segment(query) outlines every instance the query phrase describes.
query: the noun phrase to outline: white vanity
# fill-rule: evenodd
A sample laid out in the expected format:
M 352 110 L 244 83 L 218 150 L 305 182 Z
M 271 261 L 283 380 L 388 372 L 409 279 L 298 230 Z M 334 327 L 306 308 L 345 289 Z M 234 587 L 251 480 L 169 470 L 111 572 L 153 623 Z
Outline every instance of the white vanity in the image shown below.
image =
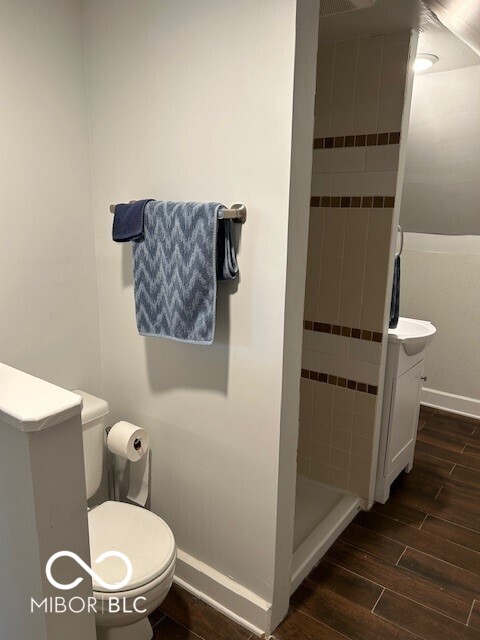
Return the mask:
M 384 394 L 382 413 L 382 421 L 375 500 L 384 504 L 389 497 L 391 484 L 403 470 L 408 472 L 412 469 L 418 424 L 420 401 L 420 395 L 424 379 L 424 366 L 425 350 L 433 339 L 436 329 L 430 322 L 400 317 L 397 328 L 389 330 Z

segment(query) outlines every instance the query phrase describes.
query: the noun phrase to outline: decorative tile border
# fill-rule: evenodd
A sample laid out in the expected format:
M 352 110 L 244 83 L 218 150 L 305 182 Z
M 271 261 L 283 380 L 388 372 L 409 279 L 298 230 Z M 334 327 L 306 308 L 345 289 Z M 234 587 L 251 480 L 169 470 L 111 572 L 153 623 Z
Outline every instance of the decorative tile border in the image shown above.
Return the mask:
M 311 196 L 310 207 L 315 208 L 321 207 L 326 208 L 394 208 L 395 204 L 395 197 L 391 196 L 381 196 L 378 195 L 374 196 Z
M 343 326 L 304 320 L 304 329 L 312 331 L 336 335 L 344 337 L 350 337 L 363 340 L 381 343 L 383 338 L 382 333 Z
M 378 387 L 376 386 L 339 377 L 328 374 L 302 369 L 301 374 L 301 378 L 309 379 L 318 382 L 346 388 L 373 395 L 377 395 L 378 391 Z
M 377 133 L 319 138 L 314 138 L 314 149 L 324 149 L 343 148 L 392 145 L 400 143 L 401 136 L 401 132 L 387 132 L 385 133 Z

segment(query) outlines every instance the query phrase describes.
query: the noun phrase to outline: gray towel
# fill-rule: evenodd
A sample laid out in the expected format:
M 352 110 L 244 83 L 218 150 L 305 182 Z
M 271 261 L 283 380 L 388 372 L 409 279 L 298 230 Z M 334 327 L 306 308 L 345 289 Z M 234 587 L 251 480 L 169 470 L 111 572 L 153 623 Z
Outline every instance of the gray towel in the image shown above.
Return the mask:
M 133 263 L 137 327 L 140 335 L 161 337 L 183 342 L 210 345 L 214 340 L 217 282 L 217 272 L 220 279 L 234 279 L 238 272 L 231 234 L 231 220 L 218 220 L 218 211 L 224 206 L 218 203 L 186 203 L 151 201 L 145 205 L 144 239 L 133 243 Z

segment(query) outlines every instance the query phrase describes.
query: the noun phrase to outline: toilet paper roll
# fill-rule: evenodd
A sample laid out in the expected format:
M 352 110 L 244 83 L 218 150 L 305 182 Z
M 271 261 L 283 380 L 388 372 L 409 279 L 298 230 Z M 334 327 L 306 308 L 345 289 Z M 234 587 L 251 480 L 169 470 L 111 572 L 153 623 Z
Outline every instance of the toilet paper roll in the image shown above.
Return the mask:
M 120 421 L 113 426 L 108 434 L 107 443 L 108 449 L 113 453 L 129 460 L 134 463 L 144 457 L 149 448 L 149 435 L 145 430 L 126 421 Z

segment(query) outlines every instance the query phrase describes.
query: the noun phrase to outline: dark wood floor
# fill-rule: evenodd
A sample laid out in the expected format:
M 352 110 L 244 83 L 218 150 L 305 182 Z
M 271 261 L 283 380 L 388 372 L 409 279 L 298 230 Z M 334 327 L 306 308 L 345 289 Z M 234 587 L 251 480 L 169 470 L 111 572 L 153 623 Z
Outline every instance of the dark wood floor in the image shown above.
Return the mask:
M 480 423 L 475 420 L 425 408 L 421 411 L 414 469 L 409 475 L 402 475 L 395 484 L 390 500 L 384 505 L 376 504 L 370 512 L 360 513 L 292 597 L 290 613 L 274 634 L 277 640 L 422 640 L 480 640 Z M 153 619 L 156 640 L 184 639 L 223 640 L 249 640 L 250 633 L 182 590 L 175 587 Z

